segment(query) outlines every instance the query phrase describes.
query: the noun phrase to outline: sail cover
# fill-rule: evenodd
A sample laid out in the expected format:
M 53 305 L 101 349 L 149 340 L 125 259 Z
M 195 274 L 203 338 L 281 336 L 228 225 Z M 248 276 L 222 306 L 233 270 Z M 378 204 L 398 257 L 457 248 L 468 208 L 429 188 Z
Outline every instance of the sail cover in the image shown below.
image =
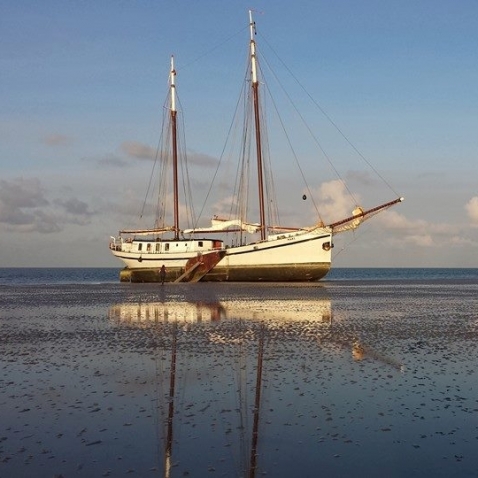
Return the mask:
M 212 226 L 204 228 L 185 229 L 183 232 L 187 234 L 196 233 L 218 232 L 225 231 L 231 228 L 231 227 L 238 228 L 249 233 L 257 233 L 260 229 L 260 225 L 256 223 L 246 223 L 239 219 L 227 220 L 216 218 L 211 219 Z

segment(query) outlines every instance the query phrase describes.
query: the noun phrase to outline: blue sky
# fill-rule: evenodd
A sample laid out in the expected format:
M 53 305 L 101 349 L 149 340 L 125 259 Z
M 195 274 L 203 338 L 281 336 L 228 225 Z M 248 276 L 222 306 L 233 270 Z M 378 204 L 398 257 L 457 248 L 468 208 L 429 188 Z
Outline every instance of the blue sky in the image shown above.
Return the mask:
M 196 171 L 195 186 L 203 189 L 213 170 L 207 167 L 220 156 L 239 90 L 248 38 L 248 8 L 256 9 L 259 51 L 270 45 L 355 146 L 406 202 L 366 223 L 357 232 L 337 237 L 335 267 L 357 266 L 478 267 L 478 93 L 478 4 L 474 1 L 304 1 L 298 2 L 190 1 L 4 1 L 0 2 L 0 266 L 121 266 L 107 251 L 109 236 L 133 222 L 134 213 L 140 209 L 152 164 L 141 153 L 156 148 L 167 85 L 170 54 L 175 54 L 181 103 L 184 109 L 189 156 L 205 164 Z M 366 208 L 376 206 L 369 182 L 352 181 L 364 174 L 358 163 L 347 165 L 341 147 L 332 145 L 344 178 L 350 178 Z M 324 199 L 326 212 L 332 205 L 324 194 L 329 190 L 342 195 L 336 184 L 318 171 L 308 178 L 310 186 Z M 285 164 L 279 163 L 278 190 L 295 196 Z M 309 225 L 308 211 L 297 203 L 296 215 Z M 394 199 L 394 194 L 386 191 L 378 200 Z

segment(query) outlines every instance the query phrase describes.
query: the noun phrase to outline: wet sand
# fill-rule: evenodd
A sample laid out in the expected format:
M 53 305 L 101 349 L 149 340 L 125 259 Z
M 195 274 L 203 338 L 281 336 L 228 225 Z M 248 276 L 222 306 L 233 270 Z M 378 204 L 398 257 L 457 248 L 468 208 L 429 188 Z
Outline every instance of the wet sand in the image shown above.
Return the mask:
M 477 391 L 478 285 L 475 281 L 345 282 L 295 285 L 267 284 L 126 284 L 5 287 L 0 290 L 0 415 L 0 477 L 189 476 L 233 476 L 314 477 L 319 476 L 416 477 L 478 476 L 478 395 Z

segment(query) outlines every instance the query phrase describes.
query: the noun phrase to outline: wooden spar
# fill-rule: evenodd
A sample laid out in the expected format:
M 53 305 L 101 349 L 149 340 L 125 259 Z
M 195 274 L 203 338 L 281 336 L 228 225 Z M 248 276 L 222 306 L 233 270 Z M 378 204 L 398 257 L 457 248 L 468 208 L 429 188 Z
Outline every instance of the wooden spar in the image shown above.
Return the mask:
M 405 198 L 401 197 L 394 200 L 384 204 L 378 206 L 349 217 L 340 221 L 331 224 L 326 227 L 333 228 L 354 220 L 358 218 L 365 217 L 371 214 L 387 208 L 392 206 L 404 200 Z
M 252 86 L 255 126 L 256 148 L 258 180 L 259 208 L 260 216 L 260 226 L 261 240 L 266 240 L 266 235 L 265 211 L 264 200 L 263 171 L 261 136 L 259 97 L 259 85 L 257 73 L 256 51 L 254 38 L 255 32 L 255 24 L 252 18 L 252 11 L 249 9 L 250 31 L 250 50 L 251 66 Z
M 127 230 L 127 229 L 119 231 L 119 234 L 126 234 L 145 235 L 158 234 L 168 232 L 174 230 L 173 228 L 169 227 L 164 227 L 166 228 L 143 229 L 135 229 Z
M 171 125 L 173 165 L 174 211 L 174 240 L 179 240 L 179 217 L 178 194 L 178 164 L 177 141 L 177 120 L 176 99 L 175 80 L 176 72 L 174 68 L 174 57 L 171 55 L 170 88 L 171 86 L 171 107 L 170 111 L 171 121 Z

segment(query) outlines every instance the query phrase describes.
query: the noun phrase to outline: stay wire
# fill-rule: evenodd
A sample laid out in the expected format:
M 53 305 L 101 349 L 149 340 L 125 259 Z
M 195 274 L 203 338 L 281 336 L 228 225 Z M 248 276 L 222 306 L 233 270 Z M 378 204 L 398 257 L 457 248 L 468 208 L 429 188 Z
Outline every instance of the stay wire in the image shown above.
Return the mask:
M 357 204 L 357 202 L 353 194 L 342 177 L 316 136 L 295 104 L 289 94 L 288 94 L 280 80 L 274 72 L 267 60 L 262 54 L 261 57 L 267 65 L 272 74 L 276 80 L 282 91 L 294 109 L 304 125 L 326 159 L 330 166 L 344 186 L 348 192 L 353 201 Z M 296 78 L 288 68 L 277 55 L 273 50 L 272 50 L 279 59 L 283 65 L 292 76 L 298 83 L 301 88 L 303 88 Z M 298 165 L 304 180 L 305 181 L 305 177 L 302 172 L 296 156 L 295 158 Z M 304 90 L 311 100 L 316 104 L 312 97 Z M 308 190 L 307 182 L 305 183 Z
M 241 104 L 244 99 L 243 96 L 244 85 L 247 80 L 247 77 L 245 77 L 241 85 L 241 90 L 242 94 L 239 95 L 236 104 L 234 112 L 226 137 L 219 159 L 217 166 L 215 170 L 202 207 L 197 217 L 198 224 L 203 213 L 212 190 L 214 184 L 223 161 L 225 154 L 229 141 L 229 139 L 237 121 L 238 112 Z M 197 227 L 197 225 L 194 226 Z
M 209 49 L 195 58 L 188 62 L 184 64 L 181 68 L 183 70 L 188 68 L 196 63 L 203 58 L 210 55 L 210 54 L 218 49 L 227 43 L 247 29 L 249 28 L 249 24 L 248 26 L 243 28 L 217 43 Z
M 283 66 L 289 73 L 299 86 L 330 123 L 344 139 L 349 145 L 370 168 L 387 186 L 395 195 L 400 196 L 389 183 L 377 170 L 365 157 L 358 149 L 348 138 L 339 127 L 320 105 L 310 94 L 303 85 L 300 81 L 288 67 L 269 43 L 261 34 L 261 37 L 265 42 Z

